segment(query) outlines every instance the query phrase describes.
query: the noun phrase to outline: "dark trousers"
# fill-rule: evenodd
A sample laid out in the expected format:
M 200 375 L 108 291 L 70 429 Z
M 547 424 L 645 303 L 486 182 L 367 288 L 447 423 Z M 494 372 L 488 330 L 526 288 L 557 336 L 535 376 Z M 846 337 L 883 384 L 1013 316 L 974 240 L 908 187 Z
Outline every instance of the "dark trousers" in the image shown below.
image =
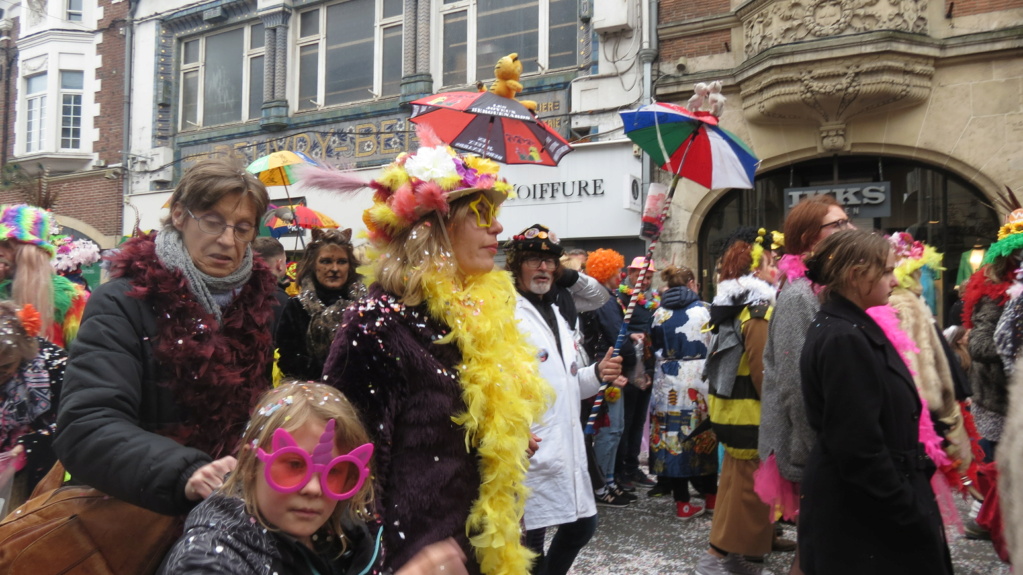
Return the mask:
M 618 449 L 615 475 L 627 479 L 639 472 L 639 456 L 641 449 L 645 426 L 648 414 L 652 390 L 652 386 L 642 390 L 631 383 L 623 387 L 624 415 L 624 429 Z
M 557 531 L 553 538 L 550 546 L 545 555 L 544 545 L 547 528 L 540 528 L 527 531 L 525 535 L 525 545 L 539 555 L 529 575 L 566 575 L 570 569 L 579 552 L 588 542 L 596 531 L 597 523 L 597 514 L 589 517 L 581 518 L 572 523 L 563 524 L 556 527 Z
M 673 494 L 674 501 L 679 502 L 688 502 L 690 499 L 689 486 L 690 482 L 700 495 L 716 495 L 717 491 L 717 474 L 709 475 L 683 478 L 667 477 L 658 477 L 659 480 L 663 479 L 671 486 Z

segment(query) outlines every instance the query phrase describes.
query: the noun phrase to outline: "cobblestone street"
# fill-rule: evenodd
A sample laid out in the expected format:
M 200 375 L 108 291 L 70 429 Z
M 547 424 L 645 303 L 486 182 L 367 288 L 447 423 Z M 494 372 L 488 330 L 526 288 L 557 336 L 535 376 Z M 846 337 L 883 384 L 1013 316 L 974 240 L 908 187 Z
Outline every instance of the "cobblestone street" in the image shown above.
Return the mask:
M 641 498 L 626 508 L 598 507 L 599 525 L 595 536 L 579 555 L 571 573 L 578 575 L 691 575 L 700 555 L 706 550 L 711 524 L 711 517 L 706 515 L 687 520 L 680 520 L 675 517 L 675 507 L 671 497 L 649 498 L 644 488 L 636 492 Z M 989 541 L 973 541 L 954 533 L 950 538 L 950 546 L 956 575 L 1009 575 L 1010 567 L 998 559 Z M 776 575 L 787 574 L 793 553 L 773 553 L 767 560 L 767 567 Z M 795 527 L 785 526 L 785 537 L 795 539 Z M 694 502 L 703 503 L 697 497 Z

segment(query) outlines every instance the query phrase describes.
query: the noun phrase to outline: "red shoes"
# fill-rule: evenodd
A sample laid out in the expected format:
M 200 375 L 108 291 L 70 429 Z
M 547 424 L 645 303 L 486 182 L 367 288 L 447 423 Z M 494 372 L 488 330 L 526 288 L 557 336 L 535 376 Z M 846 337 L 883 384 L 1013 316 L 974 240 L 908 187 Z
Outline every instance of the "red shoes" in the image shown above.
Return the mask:
M 689 502 L 676 502 L 677 510 L 676 516 L 680 519 L 689 519 L 703 514 L 705 510 L 704 507 L 694 505 Z

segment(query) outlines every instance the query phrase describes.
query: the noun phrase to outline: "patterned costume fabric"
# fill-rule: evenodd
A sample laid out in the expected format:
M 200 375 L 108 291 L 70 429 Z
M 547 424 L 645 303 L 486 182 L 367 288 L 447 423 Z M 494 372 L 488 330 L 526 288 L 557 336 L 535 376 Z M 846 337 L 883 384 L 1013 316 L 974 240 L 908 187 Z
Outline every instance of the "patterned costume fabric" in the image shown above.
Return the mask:
M 51 447 L 53 432 L 55 431 L 57 406 L 68 355 L 60 347 L 37 337 L 39 350 L 35 357 L 22 363 L 12 377 L 0 385 L 0 452 L 11 450 L 17 442 L 25 445 L 28 461 L 25 468 L 30 485 L 35 485 L 54 463 L 56 459 Z
M 653 381 L 650 430 L 650 471 L 656 475 L 681 478 L 716 474 L 717 468 L 717 443 L 713 432 L 708 430 L 693 437 L 689 437 L 707 417 L 707 383 L 700 378 L 712 335 L 701 330 L 711 317 L 706 306 L 695 293 L 683 287 L 675 287 L 663 292 L 662 305 L 653 315 L 652 342 L 657 357 Z

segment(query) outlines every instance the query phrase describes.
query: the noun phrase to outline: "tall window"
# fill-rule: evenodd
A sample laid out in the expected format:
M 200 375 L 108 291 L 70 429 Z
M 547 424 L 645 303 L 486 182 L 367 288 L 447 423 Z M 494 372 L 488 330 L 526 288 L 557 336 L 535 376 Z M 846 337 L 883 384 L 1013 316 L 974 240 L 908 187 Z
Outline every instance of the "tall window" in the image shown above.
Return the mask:
M 305 110 L 399 94 L 402 71 L 402 0 L 349 0 L 345 2 L 326 5 L 302 12 L 299 16 L 299 41 L 298 110 Z
M 186 130 L 241 121 L 259 117 L 262 101 L 264 49 L 264 26 L 260 23 L 183 41 L 181 45 L 180 68 L 180 130 Z
M 573 0 L 441 0 L 439 5 L 441 33 L 439 55 L 442 85 L 447 86 L 485 81 L 494 78 L 494 66 L 499 58 L 511 53 L 517 53 L 525 74 L 576 66 L 576 50 L 577 3 Z
M 83 18 L 82 0 L 66 0 L 66 20 L 74 22 L 81 22 Z
M 43 151 L 45 144 L 45 138 L 47 74 L 43 73 L 26 78 L 26 153 Z
M 61 126 L 60 149 L 75 150 L 81 148 L 82 93 L 84 78 L 83 71 L 60 71 L 61 102 Z

